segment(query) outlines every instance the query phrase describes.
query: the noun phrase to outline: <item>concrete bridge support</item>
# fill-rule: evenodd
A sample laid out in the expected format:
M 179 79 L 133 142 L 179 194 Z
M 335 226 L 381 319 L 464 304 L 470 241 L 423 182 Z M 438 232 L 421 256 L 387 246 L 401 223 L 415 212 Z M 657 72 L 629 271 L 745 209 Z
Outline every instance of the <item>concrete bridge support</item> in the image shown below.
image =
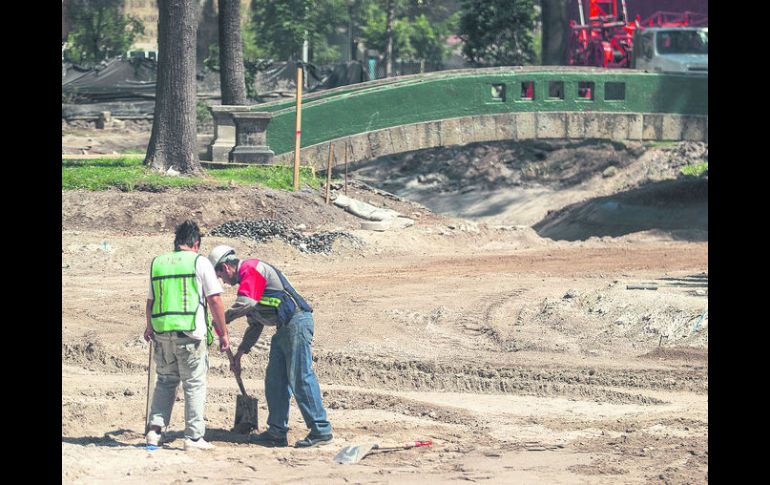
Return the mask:
M 229 162 L 229 155 L 236 143 L 236 129 L 232 114 L 236 112 L 249 112 L 249 106 L 221 105 L 219 106 L 210 106 L 209 109 L 212 115 L 214 126 L 214 138 L 208 148 L 208 160 L 216 162 Z
M 266 136 L 266 132 L 268 124 L 272 117 L 272 113 L 266 112 L 245 112 L 237 111 L 232 113 L 232 117 L 235 124 L 236 134 L 236 143 L 229 156 L 229 161 L 233 162 L 244 163 L 269 164 L 273 162 L 274 152 L 267 147 Z

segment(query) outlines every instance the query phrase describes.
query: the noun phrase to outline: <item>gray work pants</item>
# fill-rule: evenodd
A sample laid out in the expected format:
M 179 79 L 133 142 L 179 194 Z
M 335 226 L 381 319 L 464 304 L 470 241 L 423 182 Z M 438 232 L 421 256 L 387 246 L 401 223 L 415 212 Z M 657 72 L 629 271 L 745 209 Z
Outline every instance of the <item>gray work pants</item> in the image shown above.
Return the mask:
M 163 428 L 168 426 L 176 395 L 176 390 L 181 380 L 184 392 L 185 412 L 185 438 L 196 440 L 205 434 L 204 412 L 206 397 L 208 362 L 208 351 L 206 342 L 187 337 L 178 336 L 175 331 L 154 335 L 154 349 L 157 377 L 151 405 L 149 425 Z

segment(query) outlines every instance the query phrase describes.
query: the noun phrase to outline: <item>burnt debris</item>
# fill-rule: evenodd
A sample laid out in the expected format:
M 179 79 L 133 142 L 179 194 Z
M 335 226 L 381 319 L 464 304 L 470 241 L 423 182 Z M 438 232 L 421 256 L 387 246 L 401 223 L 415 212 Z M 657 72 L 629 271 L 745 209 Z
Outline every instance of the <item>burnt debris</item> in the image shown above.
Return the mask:
M 284 223 L 268 219 L 259 220 L 239 220 L 227 222 L 211 230 L 209 235 L 235 238 L 240 237 L 245 237 L 261 243 L 267 242 L 274 238 L 281 240 L 303 252 L 312 253 L 327 253 L 331 251 L 334 241 L 340 237 L 347 238 L 359 247 L 364 243 L 358 238 L 349 233 L 336 231 L 305 234 L 290 228 Z

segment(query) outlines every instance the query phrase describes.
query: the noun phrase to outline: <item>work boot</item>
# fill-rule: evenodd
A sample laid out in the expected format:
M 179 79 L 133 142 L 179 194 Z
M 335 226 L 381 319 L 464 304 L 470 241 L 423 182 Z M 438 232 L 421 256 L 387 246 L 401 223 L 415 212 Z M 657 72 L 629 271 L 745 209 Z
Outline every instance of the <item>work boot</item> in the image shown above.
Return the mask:
M 197 440 L 193 440 L 189 438 L 185 438 L 184 447 L 185 451 L 193 449 L 198 450 L 211 450 L 215 448 L 215 446 L 207 441 L 202 437 Z
M 278 436 L 266 431 L 263 432 L 255 435 L 249 435 L 248 440 L 251 443 L 257 444 L 262 446 L 271 447 L 288 447 L 288 441 L 285 435 L 283 436 Z
M 161 438 L 161 434 L 157 432 L 153 429 L 150 429 L 146 435 L 146 445 L 149 446 L 159 446 L 159 443 Z
M 332 441 L 333 436 L 332 434 L 318 435 L 313 435 L 312 433 L 307 435 L 304 439 L 300 440 L 295 443 L 295 448 L 307 448 L 312 447 L 329 443 Z

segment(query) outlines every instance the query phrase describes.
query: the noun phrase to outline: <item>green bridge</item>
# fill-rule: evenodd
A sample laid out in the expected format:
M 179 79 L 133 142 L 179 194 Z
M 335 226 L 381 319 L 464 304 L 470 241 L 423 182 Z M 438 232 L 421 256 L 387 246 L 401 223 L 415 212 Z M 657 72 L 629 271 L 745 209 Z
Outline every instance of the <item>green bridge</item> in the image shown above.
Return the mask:
M 640 71 L 548 66 L 544 67 L 509 67 L 448 71 L 378 80 L 304 95 L 302 100 L 301 163 L 325 167 L 331 142 L 335 164 L 341 162 L 346 154 L 349 162 L 418 149 L 485 141 L 548 138 L 552 139 L 681 140 L 708 141 L 708 76 L 699 75 L 648 73 Z M 216 144 L 223 148 L 213 160 L 228 161 L 226 154 L 235 145 L 228 160 L 258 163 L 292 163 L 294 159 L 296 108 L 294 98 L 246 107 L 212 107 L 217 125 Z

